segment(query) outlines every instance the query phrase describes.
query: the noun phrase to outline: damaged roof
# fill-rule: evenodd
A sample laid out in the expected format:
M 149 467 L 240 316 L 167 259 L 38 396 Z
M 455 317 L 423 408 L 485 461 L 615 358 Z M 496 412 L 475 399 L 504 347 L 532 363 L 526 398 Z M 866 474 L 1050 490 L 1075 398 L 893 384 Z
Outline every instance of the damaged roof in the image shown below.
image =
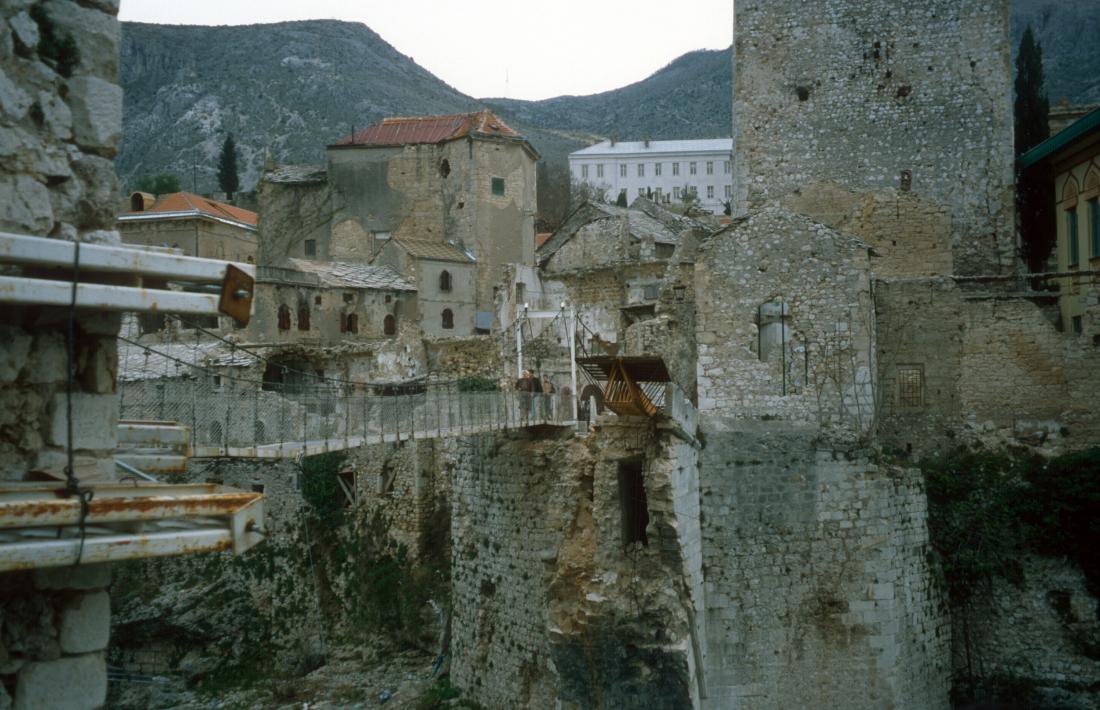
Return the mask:
M 181 342 L 150 342 L 147 348 L 120 340 L 118 344 L 118 379 L 123 382 L 188 376 L 192 374 L 189 365 L 201 367 L 249 367 L 256 363 L 255 358 L 241 350 L 235 349 L 221 341 Z
M 119 221 L 132 221 L 156 219 L 176 219 L 188 217 L 205 217 L 231 223 L 254 231 L 258 223 L 258 216 L 255 212 L 188 192 L 178 192 L 161 196 L 150 206 L 142 210 L 126 212 L 118 216 Z
M 270 183 L 291 184 L 300 184 L 323 183 L 327 178 L 326 168 L 322 165 L 280 165 L 264 173 L 263 180 Z
M 441 143 L 466 137 L 503 138 L 521 141 L 537 159 L 537 153 L 523 137 L 488 109 L 470 113 L 432 116 L 386 118 L 335 142 L 333 147 L 366 146 L 398 146 Z
M 655 243 L 679 245 L 681 231 L 700 227 L 695 221 L 670 212 L 644 198 L 639 198 L 628 208 L 600 203 L 586 203 L 577 208 L 557 231 L 537 249 L 537 260 L 543 264 L 551 257 L 585 225 L 605 219 L 627 219 L 631 236 L 636 241 L 651 237 Z
M 416 287 L 389 267 L 356 263 L 340 262 L 322 262 L 291 258 L 286 260 L 290 267 L 299 271 L 315 274 L 318 278 L 323 287 L 399 291 L 416 291 Z
M 418 239 L 402 238 L 396 238 L 392 241 L 414 258 L 461 263 L 473 263 L 477 260 L 467 252 L 450 243 Z

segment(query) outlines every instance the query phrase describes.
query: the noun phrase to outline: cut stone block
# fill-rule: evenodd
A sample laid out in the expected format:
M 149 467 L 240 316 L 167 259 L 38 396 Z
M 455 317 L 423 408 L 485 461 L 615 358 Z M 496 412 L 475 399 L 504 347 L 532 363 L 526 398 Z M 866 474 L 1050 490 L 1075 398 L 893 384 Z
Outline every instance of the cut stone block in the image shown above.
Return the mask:
M 81 595 L 65 606 L 61 613 L 59 633 L 59 641 L 62 652 L 69 654 L 77 654 L 105 650 L 108 642 L 110 629 L 110 603 L 107 591 L 101 590 Z
M 17 677 L 14 710 L 88 710 L 102 706 L 106 699 L 107 683 L 105 656 L 101 653 L 97 653 L 59 659 L 47 662 L 30 663 L 22 668 Z

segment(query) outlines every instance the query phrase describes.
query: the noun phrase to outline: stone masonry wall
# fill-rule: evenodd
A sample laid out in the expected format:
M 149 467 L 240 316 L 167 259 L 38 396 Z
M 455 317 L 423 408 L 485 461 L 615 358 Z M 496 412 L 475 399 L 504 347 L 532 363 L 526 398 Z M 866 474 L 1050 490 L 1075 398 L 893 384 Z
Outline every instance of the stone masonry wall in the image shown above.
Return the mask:
M 911 279 L 875 282 L 879 380 L 877 399 L 880 404 L 879 434 L 887 447 L 922 458 L 950 453 L 963 440 L 977 438 L 998 445 L 1010 442 L 1062 449 L 1078 449 L 1100 443 L 1100 426 L 1094 414 L 1096 397 L 1100 396 L 1100 381 L 1092 375 L 1100 365 L 1100 351 L 1086 334 L 1059 333 L 1037 304 L 1024 298 L 965 293 L 952 279 Z M 903 401 L 899 373 L 905 370 L 919 372 L 920 393 L 917 401 Z
M 980 682 L 1007 677 L 1019 679 L 1034 686 L 1039 698 L 1031 698 L 1031 702 L 1043 702 L 1043 706 L 1080 710 L 1097 707 L 1100 702 L 1100 662 L 1097 658 L 1097 641 L 1100 637 L 1100 617 L 1097 599 L 1088 592 L 1084 576 L 1078 567 L 1064 560 L 1026 556 L 1021 560 L 1027 580 L 1021 587 L 1002 580 L 994 581 L 989 595 L 980 595 L 970 606 L 954 609 L 953 663 L 958 683 L 968 683 L 971 676 Z
M 805 3 L 790 1 L 738 2 L 735 9 L 734 114 L 736 215 L 825 181 L 862 193 L 892 188 L 908 190 L 951 214 L 951 243 L 957 273 L 996 273 L 1014 268 L 1012 119 L 1007 0 L 942 0 L 914 3 L 903 0 L 822 0 L 808 13 Z M 897 234 L 899 247 L 907 243 L 908 234 Z
M 0 230 L 73 241 L 119 243 L 113 228 L 118 189 L 113 163 L 121 131 L 122 92 L 117 83 L 119 32 L 116 1 L 81 2 L 16 0 L 0 4 Z M 73 440 L 68 441 L 65 410 L 68 374 L 66 359 L 67 308 L 5 307 L 0 325 L 0 481 L 22 480 L 32 469 L 62 475 L 68 446 L 75 448 L 75 473 L 84 480 L 114 477 L 112 455 L 116 440 L 117 400 L 115 393 L 117 316 L 80 313 L 75 329 L 76 366 L 73 381 Z M 89 708 L 101 705 L 106 693 L 105 651 L 109 630 L 108 569 L 78 568 L 0 575 L 0 705 L 18 708 Z
M 739 418 L 768 418 L 810 423 L 845 439 L 867 432 L 874 419 L 872 391 L 873 335 L 867 246 L 784 208 L 767 208 L 738 221 L 700 244 L 696 260 L 696 286 L 699 410 Z M 786 313 L 780 324 L 779 303 L 785 304 Z M 780 343 L 780 327 L 786 330 L 785 343 Z
M 448 443 L 457 461 L 453 482 L 452 540 L 453 600 L 453 683 L 486 707 L 641 708 L 700 707 L 705 631 L 702 600 L 702 557 L 694 448 L 689 443 L 657 434 L 647 420 L 625 421 L 604 417 L 583 440 L 570 433 L 467 438 Z M 625 544 L 619 466 L 622 461 L 637 461 L 643 477 L 648 517 L 647 542 Z
M 927 561 L 926 502 L 919 473 L 875 465 L 858 454 L 819 448 L 812 429 L 712 420 L 702 422 L 707 443 L 700 456 L 709 663 L 707 673 L 710 694 L 707 707 L 753 709 L 807 707 L 947 709 L 949 630 Z

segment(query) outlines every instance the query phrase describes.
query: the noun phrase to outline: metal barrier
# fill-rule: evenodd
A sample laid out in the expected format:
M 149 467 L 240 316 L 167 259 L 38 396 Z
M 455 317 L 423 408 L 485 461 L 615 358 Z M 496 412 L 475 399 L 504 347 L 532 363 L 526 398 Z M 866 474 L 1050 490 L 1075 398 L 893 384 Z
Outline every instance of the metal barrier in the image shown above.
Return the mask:
M 277 385 L 271 389 L 249 381 L 199 375 L 120 382 L 121 419 L 171 421 L 191 428 L 192 457 L 284 458 L 352 448 L 366 444 L 462 435 L 543 425 L 565 426 L 574 424 L 571 399 L 558 394 L 548 395 L 515 391 L 463 392 L 430 389 L 419 394 L 377 395 L 353 384 Z

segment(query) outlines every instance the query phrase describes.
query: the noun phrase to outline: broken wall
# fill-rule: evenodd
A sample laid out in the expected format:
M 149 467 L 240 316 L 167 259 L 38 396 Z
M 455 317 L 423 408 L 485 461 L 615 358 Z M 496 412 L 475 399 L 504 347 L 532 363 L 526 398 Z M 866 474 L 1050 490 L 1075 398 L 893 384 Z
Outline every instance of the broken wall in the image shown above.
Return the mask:
M 474 437 L 448 442 L 455 457 L 452 517 L 453 622 L 453 682 L 478 701 L 489 706 L 548 707 L 560 700 L 562 707 L 673 708 L 700 706 L 703 659 L 702 572 L 695 451 L 690 443 L 656 432 L 648 420 L 630 421 L 609 417 L 582 440 L 569 433 L 533 437 L 528 432 L 498 437 Z M 623 490 L 623 466 L 634 466 L 643 487 Z M 623 506 L 648 511 L 645 519 L 628 518 Z
M 771 207 L 749 215 L 702 242 L 696 255 L 695 271 L 698 402 L 700 411 L 747 419 L 765 418 L 814 425 L 838 440 L 862 437 L 874 423 L 873 378 L 874 349 L 873 310 L 870 294 L 870 270 L 867 245 L 782 208 Z
M 879 359 L 880 436 L 886 447 L 921 458 L 947 454 L 961 443 L 976 439 L 998 447 L 1011 443 L 1059 449 L 1079 449 L 1100 443 L 1094 403 L 1100 392 L 1100 381 L 1090 376 L 1100 365 L 1100 351 L 1087 334 L 1060 333 L 1038 304 L 1030 298 L 964 291 L 953 279 L 914 279 L 876 282 L 875 296 Z

